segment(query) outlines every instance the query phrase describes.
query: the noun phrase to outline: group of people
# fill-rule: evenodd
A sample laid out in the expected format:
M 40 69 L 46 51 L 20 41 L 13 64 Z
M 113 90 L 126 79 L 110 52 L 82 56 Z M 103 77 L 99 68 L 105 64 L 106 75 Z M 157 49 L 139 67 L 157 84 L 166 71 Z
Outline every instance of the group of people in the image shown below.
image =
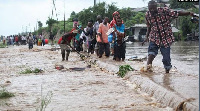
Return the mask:
M 94 51 L 98 57 L 101 58 L 105 54 L 106 57 L 109 57 L 112 51 L 113 57 L 114 55 L 113 60 L 120 61 L 120 60 L 124 61 L 125 59 L 125 42 L 123 38 L 125 37 L 125 32 L 124 34 L 125 27 L 119 13 L 116 10 L 113 14 L 113 19 L 110 24 L 109 22 L 109 18 L 108 17 L 104 17 L 103 21 L 100 15 L 97 16 L 97 20 L 94 24 L 93 20 L 89 20 L 87 25 L 84 29 L 80 24 L 79 26 L 78 21 L 75 21 L 73 25 L 73 30 L 72 28 L 71 32 L 66 33 L 59 39 L 58 44 L 60 44 L 61 48 L 62 59 L 64 62 L 65 58 L 67 61 L 70 52 L 70 48 L 79 52 L 81 51 L 86 52 L 89 54 L 94 54 Z M 108 42 L 108 35 L 112 35 L 112 41 Z M 65 52 L 67 52 L 66 57 L 65 56 Z M 108 34 L 109 30 L 111 30 L 110 33 L 109 32 Z M 65 47 L 63 44 L 66 44 Z M 72 44 L 69 43 L 74 43 Z
M 2 37 L 3 45 L 15 45 L 13 44 L 19 45 L 19 40 L 21 43 L 22 39 L 21 41 L 21 36 L 15 35 L 11 35 L 6 37 L 4 37 L 6 36 Z
M 45 45 L 44 36 L 42 36 L 42 34 L 38 36 L 33 35 L 30 33 L 26 35 L 11 35 L 6 37 L 4 36 L 3 35 L 2 40 L 4 45 L 25 45 L 30 43 L 29 40 L 29 39 L 33 39 L 32 42 L 32 44 L 36 45 L 34 44 L 43 46 Z M 38 41 L 41 41 L 41 44 L 38 44 Z
M 76 22 L 72 31 L 65 34 L 61 37 L 58 43 L 61 45 L 65 44 L 71 46 L 66 48 L 61 47 L 62 51 L 61 50 L 62 56 L 62 60 L 65 60 L 65 50 L 67 51 L 66 58 L 67 61 L 70 52 L 70 47 L 75 50 L 80 51 L 84 51 L 94 54 L 94 50 L 99 58 L 100 58 L 105 54 L 106 58 L 110 56 L 110 54 L 114 55 L 113 60 L 120 61 L 120 60 L 124 61 L 125 57 L 126 50 L 126 45 L 124 40 L 125 34 L 125 25 L 124 25 L 119 13 L 116 10 L 113 14 L 113 19 L 110 23 L 109 25 L 109 21 L 108 17 L 104 17 L 103 21 L 100 15 L 97 16 L 97 21 L 96 21 L 93 26 L 93 22 L 92 20 L 88 21 L 88 24 L 86 28 L 81 27 L 83 26 L 78 26 L 78 19 Z M 174 39 L 172 32 L 171 21 L 179 16 L 194 16 L 194 13 L 190 12 L 176 11 L 174 11 L 165 6 L 166 7 L 157 7 L 157 3 L 154 1 L 149 1 L 148 6 L 148 10 L 145 17 L 146 19 L 147 28 L 146 39 L 142 42 L 142 46 L 146 41 L 149 41 L 147 66 L 146 64 L 147 71 L 152 71 L 152 63 L 154 59 L 158 53 L 159 48 L 163 57 L 162 61 L 167 74 L 170 70 L 172 66 L 171 64 L 170 51 L 170 47 Z M 108 36 L 112 36 L 112 40 L 108 42 Z M 74 46 L 73 48 L 70 44 L 71 40 L 73 40 Z
M 41 33 L 39 36 L 33 35 L 30 33 L 26 35 L 12 35 L 5 37 L 1 38 L 4 40 L 2 40 L 4 45 L 24 45 L 28 44 L 29 45 L 29 49 L 32 49 L 35 44 L 39 46 L 44 46 L 45 44 L 45 39 L 43 35 Z

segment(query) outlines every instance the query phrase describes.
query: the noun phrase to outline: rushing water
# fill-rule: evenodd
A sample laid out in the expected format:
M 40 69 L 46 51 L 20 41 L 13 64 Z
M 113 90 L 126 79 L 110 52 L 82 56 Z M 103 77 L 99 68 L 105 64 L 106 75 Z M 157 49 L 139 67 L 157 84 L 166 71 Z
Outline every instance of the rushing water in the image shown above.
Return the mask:
M 171 47 L 171 62 L 173 66 L 173 68 L 175 68 L 179 71 L 184 73 L 185 74 L 191 74 L 198 75 L 199 73 L 199 42 L 197 41 L 189 41 L 187 42 L 174 42 Z M 147 43 L 143 46 L 141 46 L 141 43 L 137 42 L 131 43 L 127 42 L 126 53 L 126 58 L 129 58 L 134 56 L 143 57 L 147 56 L 148 47 L 148 43 Z M 160 52 L 160 50 L 158 54 L 156 57 L 153 62 L 153 65 L 155 65 L 163 67 L 162 60 L 162 56 Z

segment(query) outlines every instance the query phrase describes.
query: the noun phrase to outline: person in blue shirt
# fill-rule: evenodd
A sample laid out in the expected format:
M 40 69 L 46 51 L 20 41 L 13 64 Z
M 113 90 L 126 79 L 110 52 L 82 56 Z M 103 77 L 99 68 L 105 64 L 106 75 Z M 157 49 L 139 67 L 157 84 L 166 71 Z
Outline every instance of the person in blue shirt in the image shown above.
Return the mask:
M 125 51 L 126 45 L 124 39 L 124 34 L 125 36 L 124 29 L 125 31 L 125 26 L 126 25 L 122 24 L 122 21 L 120 17 L 118 17 L 115 25 L 113 26 L 114 30 L 113 37 L 114 46 L 114 50 L 115 54 L 114 52 L 114 57 L 113 59 L 117 61 L 121 61 L 120 60 L 124 61 L 125 59 Z

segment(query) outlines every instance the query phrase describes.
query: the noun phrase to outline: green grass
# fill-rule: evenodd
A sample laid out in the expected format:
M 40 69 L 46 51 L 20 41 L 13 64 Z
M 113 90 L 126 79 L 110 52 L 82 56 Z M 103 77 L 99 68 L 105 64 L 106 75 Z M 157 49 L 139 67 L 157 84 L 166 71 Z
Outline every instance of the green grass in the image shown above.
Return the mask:
M 34 73 L 40 73 L 42 71 L 40 69 L 36 68 L 31 72 Z
M 53 94 L 50 90 L 46 95 L 47 96 L 43 96 L 43 92 L 42 94 L 43 89 L 41 85 L 41 101 L 40 106 L 35 110 L 38 111 L 45 111 L 46 108 L 51 101 L 51 99 Z
M 25 70 L 20 72 L 20 74 L 26 74 L 35 73 L 39 73 L 43 71 L 41 70 L 37 68 L 36 68 L 33 70 L 29 68 L 25 69 Z
M 0 99 L 12 97 L 14 96 L 14 94 L 9 92 L 4 88 L 1 90 L 0 91 Z
M 123 65 L 119 66 L 119 71 L 117 72 L 118 76 L 120 76 L 122 78 L 125 76 L 128 71 L 134 71 L 134 69 L 129 65 Z
M 0 43 L 0 48 L 6 48 L 6 44 L 3 45 L 3 43 Z
M 28 74 L 32 73 L 32 70 L 30 69 L 25 69 L 25 70 L 20 72 L 20 74 Z

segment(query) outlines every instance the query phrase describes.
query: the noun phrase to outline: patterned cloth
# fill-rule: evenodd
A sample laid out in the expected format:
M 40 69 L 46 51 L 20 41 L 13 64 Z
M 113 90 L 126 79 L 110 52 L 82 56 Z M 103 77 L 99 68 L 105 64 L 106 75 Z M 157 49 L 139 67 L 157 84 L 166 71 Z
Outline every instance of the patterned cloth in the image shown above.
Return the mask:
M 149 40 L 156 43 L 158 46 L 163 45 L 166 47 L 169 47 L 172 43 L 174 40 L 174 36 L 173 38 L 171 23 L 172 19 L 174 19 L 178 17 L 178 12 L 176 11 L 170 10 L 169 8 L 165 7 L 163 8 L 158 8 L 158 13 L 157 13 L 154 15 L 152 15 L 148 10 L 146 13 L 146 17 L 145 15 L 147 23 L 146 22 L 147 26 L 147 27 L 151 27 L 151 30 L 149 36 Z
M 115 36 L 116 34 L 115 40 L 114 40 L 116 45 L 121 45 L 124 41 L 124 37 L 120 36 L 116 33 Z M 121 26 L 117 26 L 115 23 L 115 26 L 118 32 L 124 34 L 125 26 L 124 24 L 121 24 Z M 118 36 L 119 36 L 119 37 L 118 38 Z

